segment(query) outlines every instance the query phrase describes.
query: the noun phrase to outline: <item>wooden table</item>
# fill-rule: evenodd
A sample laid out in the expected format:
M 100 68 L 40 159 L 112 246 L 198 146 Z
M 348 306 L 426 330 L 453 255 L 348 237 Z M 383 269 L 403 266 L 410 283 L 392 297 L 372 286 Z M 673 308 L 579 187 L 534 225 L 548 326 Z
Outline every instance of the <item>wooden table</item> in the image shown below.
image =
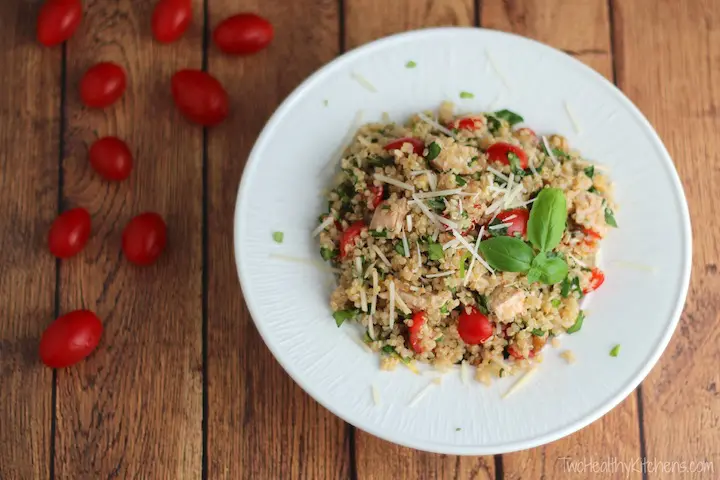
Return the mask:
M 405 479 L 422 478 L 554 479 L 591 477 L 593 460 L 608 462 L 606 478 L 720 478 L 720 273 L 720 214 L 720 3 L 716 0 L 326 0 L 194 0 L 194 24 L 182 40 L 169 46 L 152 42 L 148 26 L 153 2 L 146 0 L 86 0 L 82 27 L 65 47 L 41 48 L 33 38 L 38 1 L 12 0 L 0 2 L 0 439 L 0 479 L 371 478 Z M 669 348 L 643 385 L 602 419 L 574 435 L 541 448 L 495 457 L 458 457 L 423 453 L 389 444 L 349 426 L 316 403 L 289 379 L 264 346 L 250 319 L 239 290 L 232 248 L 232 219 L 237 186 L 247 154 L 267 118 L 286 95 L 310 73 L 345 50 L 392 33 L 415 28 L 448 24 L 481 26 L 515 32 L 548 43 L 585 62 L 616 83 L 652 121 L 673 156 L 688 195 L 695 232 L 693 277 L 687 306 Z M 87 362 L 56 372 L 40 365 L 37 350 L 40 333 L 57 314 L 84 307 L 97 311 L 106 329 L 99 349 Z M 223 82 L 232 99 L 232 115 L 221 125 L 206 131 L 184 121 L 173 107 L 169 91 L 169 76 L 182 67 L 205 68 Z M 208 39 L 211 27 L 236 11 L 256 11 L 274 22 L 277 37 L 269 50 L 245 59 L 221 55 Z M 146 210 L 158 211 L 169 221 L 170 247 L 158 265 L 147 268 L 130 267 L 120 253 L 120 230 L 133 215 Z M 58 212 L 76 206 L 86 206 L 93 216 L 94 233 L 86 249 L 77 258 L 57 263 L 44 246 L 48 227 Z M 125 66 L 130 86 L 121 101 L 110 109 L 90 111 L 79 104 L 78 78 L 90 65 L 105 59 Z M 129 181 L 118 184 L 103 183 L 87 164 L 87 148 L 96 137 L 110 134 L 127 139 L 136 154 L 136 167 Z M 651 464 L 645 476 L 640 470 L 641 457 L 654 461 L 704 462 L 701 473 L 664 473 L 662 465 Z

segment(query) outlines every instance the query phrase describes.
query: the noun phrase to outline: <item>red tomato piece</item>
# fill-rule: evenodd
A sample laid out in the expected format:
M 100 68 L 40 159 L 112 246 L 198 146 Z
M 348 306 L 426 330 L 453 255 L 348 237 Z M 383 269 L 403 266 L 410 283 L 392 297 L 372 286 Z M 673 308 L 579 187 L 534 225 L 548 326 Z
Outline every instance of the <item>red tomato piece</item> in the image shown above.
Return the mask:
M 175 41 L 181 37 L 185 32 L 190 24 L 192 19 L 192 9 L 191 0 L 159 0 L 155 6 L 151 21 L 151 27 L 153 35 L 158 42 L 165 43 L 170 43 Z
M 425 145 L 423 141 L 419 139 L 410 137 L 406 137 L 392 141 L 386 145 L 385 145 L 384 149 L 387 151 L 397 150 L 402 148 L 405 143 L 410 143 L 413 148 L 413 152 L 418 155 L 422 155 L 425 148 Z
M 149 265 L 155 262 L 165 248 L 166 244 L 167 227 L 163 219 L 159 214 L 152 212 L 145 212 L 134 217 L 126 226 L 122 235 L 122 249 L 127 259 L 131 262 L 137 265 Z
M 423 325 L 426 323 L 426 313 L 421 311 L 414 313 L 412 318 L 413 324 L 409 329 L 409 337 L 411 346 L 413 350 L 417 353 L 422 353 L 425 351 L 420 342 L 419 335 Z
M 264 18 L 251 13 L 241 13 L 227 18 L 217 25 L 213 33 L 213 40 L 220 50 L 229 54 L 243 55 L 254 54 L 267 47 L 272 41 L 274 33 L 272 24 Z
M 528 161 L 527 154 L 520 147 L 504 142 L 493 143 L 488 149 L 487 152 L 488 157 L 491 162 L 499 162 L 506 165 L 510 164 L 508 157 L 508 153 L 514 153 L 519 158 L 520 164 L 520 168 L 524 169 L 528 167 Z
M 384 188 L 381 186 L 372 185 L 372 184 L 368 187 L 372 194 L 371 201 L 372 210 L 374 209 L 382 202 L 384 194 Z
M 343 260 L 355 245 L 355 241 L 366 227 L 365 223 L 362 221 L 357 221 L 352 224 L 341 234 L 339 259 Z
M 116 64 L 109 62 L 101 62 L 88 69 L 83 76 L 80 82 L 80 96 L 84 105 L 93 108 L 103 108 L 109 106 L 120 98 L 126 89 L 126 77 L 124 69 Z
M 507 236 L 515 236 L 519 233 L 522 238 L 526 237 L 527 231 L 527 225 L 529 218 L 529 211 L 524 208 L 518 208 L 501 212 L 497 215 L 497 219 L 502 223 L 508 223 L 512 224 L 507 227 Z M 508 217 L 514 217 L 508 220 Z
M 90 148 L 89 153 L 89 160 L 94 170 L 107 180 L 116 181 L 121 181 L 126 179 L 131 173 L 133 166 L 133 159 L 132 154 L 126 143 L 117 137 L 110 136 L 101 138 L 94 142 Z
M 176 105 L 182 114 L 189 120 L 204 126 L 212 126 L 218 124 L 227 117 L 229 109 L 229 102 L 227 93 L 219 81 L 206 72 L 198 70 L 184 69 L 174 74 L 172 78 L 172 94 Z
M 525 359 L 525 358 L 520 352 L 516 345 L 510 345 L 508 348 L 508 353 L 516 359 L 521 360 Z M 534 358 L 535 354 L 534 350 L 530 350 L 528 357 L 530 358 Z
M 466 307 L 459 316 L 458 325 L 458 332 L 463 341 L 467 344 L 471 345 L 475 345 L 483 343 L 493 336 L 493 327 L 488 318 L 474 307 Z
M 73 256 L 80 252 L 85 246 L 89 238 L 91 231 L 91 218 L 89 212 L 83 208 L 74 208 L 63 213 L 55 219 L 49 231 L 48 238 L 48 245 L 51 253 L 58 258 L 68 258 Z
M 45 365 L 52 368 L 63 368 L 77 363 L 85 358 L 93 352 L 99 343 L 103 330 L 102 322 L 93 312 L 85 310 L 76 310 L 58 318 L 43 332 L 39 347 L 40 358 Z
M 584 233 L 587 238 L 585 239 L 591 242 L 602 239 L 602 236 L 597 232 L 591 229 L 583 228 L 582 227 L 582 232 Z
M 603 284 L 605 280 L 605 276 L 603 271 L 596 267 L 591 270 L 591 277 L 589 286 L 583 290 L 583 293 L 586 294 L 596 290 Z
M 74 34 L 82 20 L 82 5 L 80 0 L 47 0 L 40 9 L 37 21 L 37 38 L 40 43 L 49 47 L 57 45 L 66 41 Z
M 479 117 L 467 117 L 460 119 L 456 120 L 450 125 L 450 129 L 455 129 L 462 130 L 473 131 L 483 128 L 484 123 L 483 119 Z

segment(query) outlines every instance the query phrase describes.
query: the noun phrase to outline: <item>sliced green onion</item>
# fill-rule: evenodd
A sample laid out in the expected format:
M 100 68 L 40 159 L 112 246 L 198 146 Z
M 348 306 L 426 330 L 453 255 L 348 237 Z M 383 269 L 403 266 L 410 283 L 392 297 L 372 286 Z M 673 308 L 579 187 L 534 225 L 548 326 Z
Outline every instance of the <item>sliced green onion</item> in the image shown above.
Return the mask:
M 582 327 L 585 316 L 583 311 L 581 310 L 575 322 L 571 327 L 567 329 L 567 333 L 570 334 L 575 333 L 581 329 Z
M 461 99 L 472 99 L 474 98 L 474 94 L 470 92 L 465 91 L 461 91 L 459 95 Z

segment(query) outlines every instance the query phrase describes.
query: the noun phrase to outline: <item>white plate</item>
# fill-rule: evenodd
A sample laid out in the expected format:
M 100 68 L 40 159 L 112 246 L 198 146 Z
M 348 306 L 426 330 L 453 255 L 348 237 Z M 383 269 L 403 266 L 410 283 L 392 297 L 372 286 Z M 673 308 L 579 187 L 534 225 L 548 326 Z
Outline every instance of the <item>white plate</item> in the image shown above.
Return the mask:
M 299 385 L 325 407 L 354 426 L 392 442 L 428 451 L 455 454 L 494 454 L 533 447 L 561 438 L 599 418 L 626 397 L 648 373 L 667 345 L 681 313 L 688 287 L 691 259 L 691 234 L 688 211 L 682 188 L 667 151 L 646 119 L 620 91 L 591 69 L 557 50 L 518 36 L 480 29 L 443 28 L 411 32 L 380 40 L 343 55 L 311 76 L 284 102 L 268 122 L 251 153 L 238 194 L 235 218 L 235 252 L 244 296 L 259 332 L 279 362 Z M 416 375 L 402 367 L 391 373 L 380 371 L 378 357 L 361 348 L 359 331 L 347 324 L 338 330 L 329 311 L 330 275 L 310 265 L 283 260 L 272 255 L 319 260 L 318 244 L 309 236 L 326 204 L 320 192 L 328 186 L 338 153 L 359 110 L 364 111 L 363 121 L 379 120 L 383 111 L 399 122 L 418 110 L 437 108 L 442 100 L 454 100 L 462 112 L 506 108 L 519 112 L 536 132 L 561 133 L 587 157 L 607 166 L 616 185 L 619 229 L 613 230 L 603 244 L 603 266 L 607 282 L 587 302 L 588 316 L 580 333 L 563 337 L 561 351 L 547 346 L 544 363 L 524 386 L 504 400 L 501 396 L 517 378 L 501 379 L 490 388 L 476 382 L 463 384 L 457 371 L 449 373 L 413 408 L 408 403 L 430 382 L 430 375 Z M 568 366 L 557 353 L 571 348 L 578 360 Z M 371 92 L 353 77 L 353 72 L 367 79 L 378 91 Z M 271 240 L 272 231 L 284 231 L 286 240 L 280 246 Z M 381 405 L 373 404 L 371 383 L 380 391 Z M 608 353 L 615 344 L 622 344 L 618 358 L 611 358 Z M 459 100 L 459 91 L 474 92 L 473 100 Z M 566 110 L 566 102 L 578 122 L 575 127 Z M 418 64 L 413 70 L 404 66 L 410 59 Z

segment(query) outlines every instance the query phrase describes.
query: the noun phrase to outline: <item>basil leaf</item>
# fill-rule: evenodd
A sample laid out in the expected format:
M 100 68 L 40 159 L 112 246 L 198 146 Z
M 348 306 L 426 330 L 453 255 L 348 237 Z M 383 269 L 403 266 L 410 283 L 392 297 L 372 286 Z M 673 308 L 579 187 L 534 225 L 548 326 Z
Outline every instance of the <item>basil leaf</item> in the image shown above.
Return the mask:
M 606 208 L 605 211 L 605 220 L 608 225 L 617 228 L 618 226 L 614 217 L 614 213 L 613 212 L 610 208 Z
M 428 149 L 428 153 L 426 157 L 425 158 L 430 161 L 435 159 L 439 155 L 441 151 L 441 147 L 435 142 L 433 142 L 427 147 Z
M 560 282 L 567 277 L 568 271 L 568 265 L 564 260 L 556 256 L 549 257 L 551 256 L 542 251 L 535 258 L 532 263 L 531 273 L 534 269 L 539 271 L 538 279 L 543 283 L 550 285 Z M 530 281 L 529 274 L 528 276 L 528 281 Z
M 447 306 L 447 303 L 446 303 L 442 305 L 440 309 L 440 313 L 446 315 L 449 313 Z
M 506 109 L 504 109 L 493 113 L 498 118 L 506 120 L 511 126 L 513 126 L 524 121 L 524 118 L 516 113 Z
M 441 244 L 433 242 L 428 242 L 428 255 L 430 260 L 437 261 L 444 259 L 444 252 Z
M 541 329 L 538 328 L 534 329 L 531 332 L 532 335 L 540 337 L 544 336 L 545 332 Z
M 485 315 L 489 315 L 489 310 L 486 296 L 481 294 L 478 294 L 476 299 L 477 303 L 477 307 L 479 311 Z
M 443 202 L 443 197 L 436 197 L 428 199 L 427 198 L 427 203 L 429 207 L 433 210 L 437 212 L 442 212 L 445 210 L 446 206 L 444 200 Z
M 517 176 L 521 177 L 525 176 L 525 171 L 521 167 L 520 159 L 517 154 L 512 152 L 508 152 L 507 156 L 511 169 L 512 173 Z
M 541 277 L 542 273 L 540 270 L 534 267 L 531 267 L 527 274 L 527 281 L 531 284 L 539 281 Z
M 375 155 L 377 156 L 368 157 L 367 161 L 367 165 L 374 168 L 378 167 L 382 167 L 394 165 L 394 157 L 387 158 Z
M 404 257 L 405 255 L 405 251 L 403 243 L 400 241 L 401 242 L 397 242 L 394 246 L 394 250 L 400 255 Z
M 585 175 L 592 179 L 594 177 L 594 173 L 595 169 L 594 165 L 592 166 L 586 167 L 584 170 Z
M 583 311 L 581 310 L 575 322 L 571 327 L 567 329 L 567 333 L 570 334 L 574 333 L 580 330 L 582 327 L 585 316 Z
M 333 313 L 333 317 L 336 322 L 336 324 L 339 328 L 344 322 L 344 321 L 353 319 L 361 312 L 357 309 L 350 309 L 348 310 L 340 310 Z
M 371 230 L 369 231 L 370 235 L 376 238 L 387 238 L 387 234 L 388 234 L 387 230 L 383 229 L 384 230 Z
M 591 186 L 588 190 L 589 193 L 593 193 L 599 195 L 600 195 L 600 192 L 593 186 Z
M 484 258 L 490 266 L 500 271 L 525 273 L 530 269 L 534 254 L 532 248 L 518 238 L 505 236 L 492 238 L 481 242 L 479 248 Z
M 539 251 L 547 251 L 552 249 L 560 243 L 564 231 L 566 227 L 567 213 L 566 199 L 561 189 L 554 188 L 546 188 L 539 192 L 531 210 L 527 227 L 527 234 L 530 241 Z
M 326 261 L 336 257 L 338 255 L 338 251 L 336 250 L 325 247 L 320 248 L 320 253 L 323 259 Z
M 463 177 L 459 175 L 455 175 L 455 180 L 457 185 L 461 187 L 466 185 L 467 183 L 467 182 Z
M 559 299 L 553 299 L 552 301 L 551 299 L 551 304 L 554 308 L 558 308 L 560 306 L 561 302 L 561 300 Z

